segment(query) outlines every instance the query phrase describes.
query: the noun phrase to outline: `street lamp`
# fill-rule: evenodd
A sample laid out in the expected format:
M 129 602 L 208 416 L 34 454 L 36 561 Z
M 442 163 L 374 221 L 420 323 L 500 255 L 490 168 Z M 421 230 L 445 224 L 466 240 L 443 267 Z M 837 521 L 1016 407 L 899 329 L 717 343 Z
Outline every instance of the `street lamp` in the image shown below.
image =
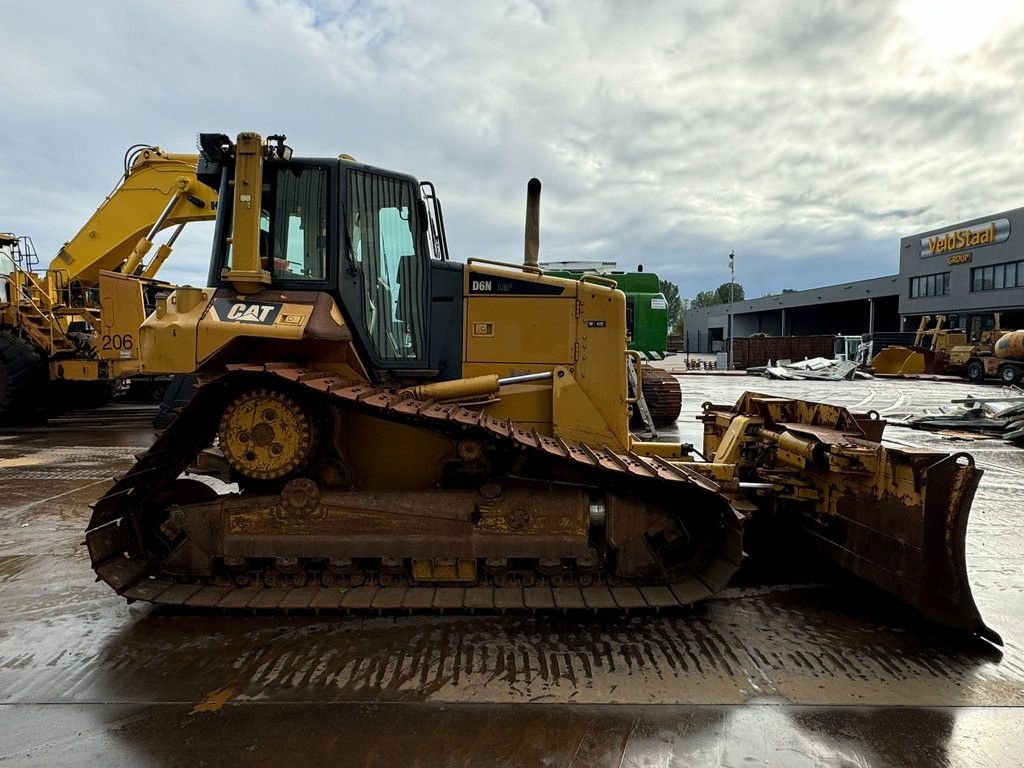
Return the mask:
M 734 252 L 730 251 L 729 257 L 730 279 L 730 293 L 728 319 L 729 339 L 728 362 L 728 369 L 732 370 L 734 361 L 733 330 L 733 325 L 734 321 L 733 314 L 734 288 L 735 282 L 734 257 Z

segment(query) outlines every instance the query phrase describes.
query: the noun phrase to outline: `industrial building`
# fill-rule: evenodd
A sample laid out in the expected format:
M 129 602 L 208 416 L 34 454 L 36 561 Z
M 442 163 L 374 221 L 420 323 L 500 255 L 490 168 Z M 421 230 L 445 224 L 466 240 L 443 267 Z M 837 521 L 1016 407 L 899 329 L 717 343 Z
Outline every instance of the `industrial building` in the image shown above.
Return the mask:
M 1018 208 L 902 237 L 899 245 L 898 274 L 735 302 L 731 307 L 736 338 L 761 333 L 769 335 L 874 334 L 916 330 L 922 316 L 946 315 L 946 327 L 963 327 L 975 332 L 993 326 L 995 313 L 1001 313 L 1002 327 L 1024 328 L 1024 208 Z M 685 313 L 686 347 L 691 351 L 713 351 L 726 348 L 730 304 L 689 310 Z

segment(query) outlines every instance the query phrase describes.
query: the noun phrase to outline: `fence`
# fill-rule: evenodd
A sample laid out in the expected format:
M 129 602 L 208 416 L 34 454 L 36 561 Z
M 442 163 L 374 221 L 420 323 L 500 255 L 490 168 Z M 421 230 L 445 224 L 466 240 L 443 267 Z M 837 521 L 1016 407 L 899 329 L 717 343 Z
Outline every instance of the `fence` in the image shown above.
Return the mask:
M 781 358 L 796 361 L 814 357 L 833 358 L 835 335 L 817 335 L 813 336 L 792 336 L 782 337 L 758 336 L 734 339 L 734 368 L 767 365 L 769 361 L 776 362 Z M 687 331 L 681 335 L 668 337 L 668 350 L 677 353 L 712 353 L 727 350 L 728 342 L 713 338 L 708 331 Z M 873 351 L 877 353 L 888 346 L 913 344 L 915 334 L 890 332 L 863 337 L 873 341 Z M 926 337 L 925 345 L 931 340 Z
M 795 361 L 816 357 L 832 358 L 834 354 L 835 335 L 820 335 L 816 336 L 762 337 L 736 338 L 733 343 L 734 368 L 743 368 L 766 365 L 769 361 L 776 362 L 780 359 L 787 359 Z

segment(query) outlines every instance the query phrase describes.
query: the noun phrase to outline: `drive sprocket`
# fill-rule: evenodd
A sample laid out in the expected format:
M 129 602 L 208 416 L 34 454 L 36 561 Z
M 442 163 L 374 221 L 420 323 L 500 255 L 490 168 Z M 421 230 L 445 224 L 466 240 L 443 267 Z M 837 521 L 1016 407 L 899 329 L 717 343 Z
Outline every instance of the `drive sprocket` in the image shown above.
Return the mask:
M 316 441 L 316 427 L 313 417 L 305 406 L 289 394 L 275 389 L 254 389 L 238 395 L 225 408 L 219 423 L 219 444 L 225 458 L 233 469 L 245 477 L 257 480 L 268 481 L 280 479 L 304 467 L 314 452 Z

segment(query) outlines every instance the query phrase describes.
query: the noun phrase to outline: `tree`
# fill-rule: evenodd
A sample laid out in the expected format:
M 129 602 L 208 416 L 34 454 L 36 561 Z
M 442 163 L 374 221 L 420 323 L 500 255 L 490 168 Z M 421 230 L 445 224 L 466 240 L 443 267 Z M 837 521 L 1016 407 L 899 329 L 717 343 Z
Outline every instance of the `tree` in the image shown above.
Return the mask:
M 699 291 L 690 304 L 691 308 L 702 308 L 712 306 L 721 303 L 718 298 L 715 292 L 711 291 Z
M 730 283 L 726 282 L 721 285 L 714 291 L 702 291 L 698 293 L 690 304 L 691 308 L 707 307 L 729 303 L 730 295 Z M 742 301 L 745 297 L 745 293 L 742 285 L 738 282 L 733 285 L 733 297 L 734 301 Z
M 670 329 L 676 328 L 682 321 L 682 316 L 683 308 L 678 286 L 670 281 L 662 279 L 659 280 L 660 290 L 666 300 L 668 325 Z
M 718 304 L 727 304 L 730 300 L 731 290 L 732 292 L 732 297 L 734 301 L 740 301 L 744 299 L 745 295 L 743 287 L 739 282 L 731 284 L 727 282 L 719 286 L 715 293 L 719 299 Z

